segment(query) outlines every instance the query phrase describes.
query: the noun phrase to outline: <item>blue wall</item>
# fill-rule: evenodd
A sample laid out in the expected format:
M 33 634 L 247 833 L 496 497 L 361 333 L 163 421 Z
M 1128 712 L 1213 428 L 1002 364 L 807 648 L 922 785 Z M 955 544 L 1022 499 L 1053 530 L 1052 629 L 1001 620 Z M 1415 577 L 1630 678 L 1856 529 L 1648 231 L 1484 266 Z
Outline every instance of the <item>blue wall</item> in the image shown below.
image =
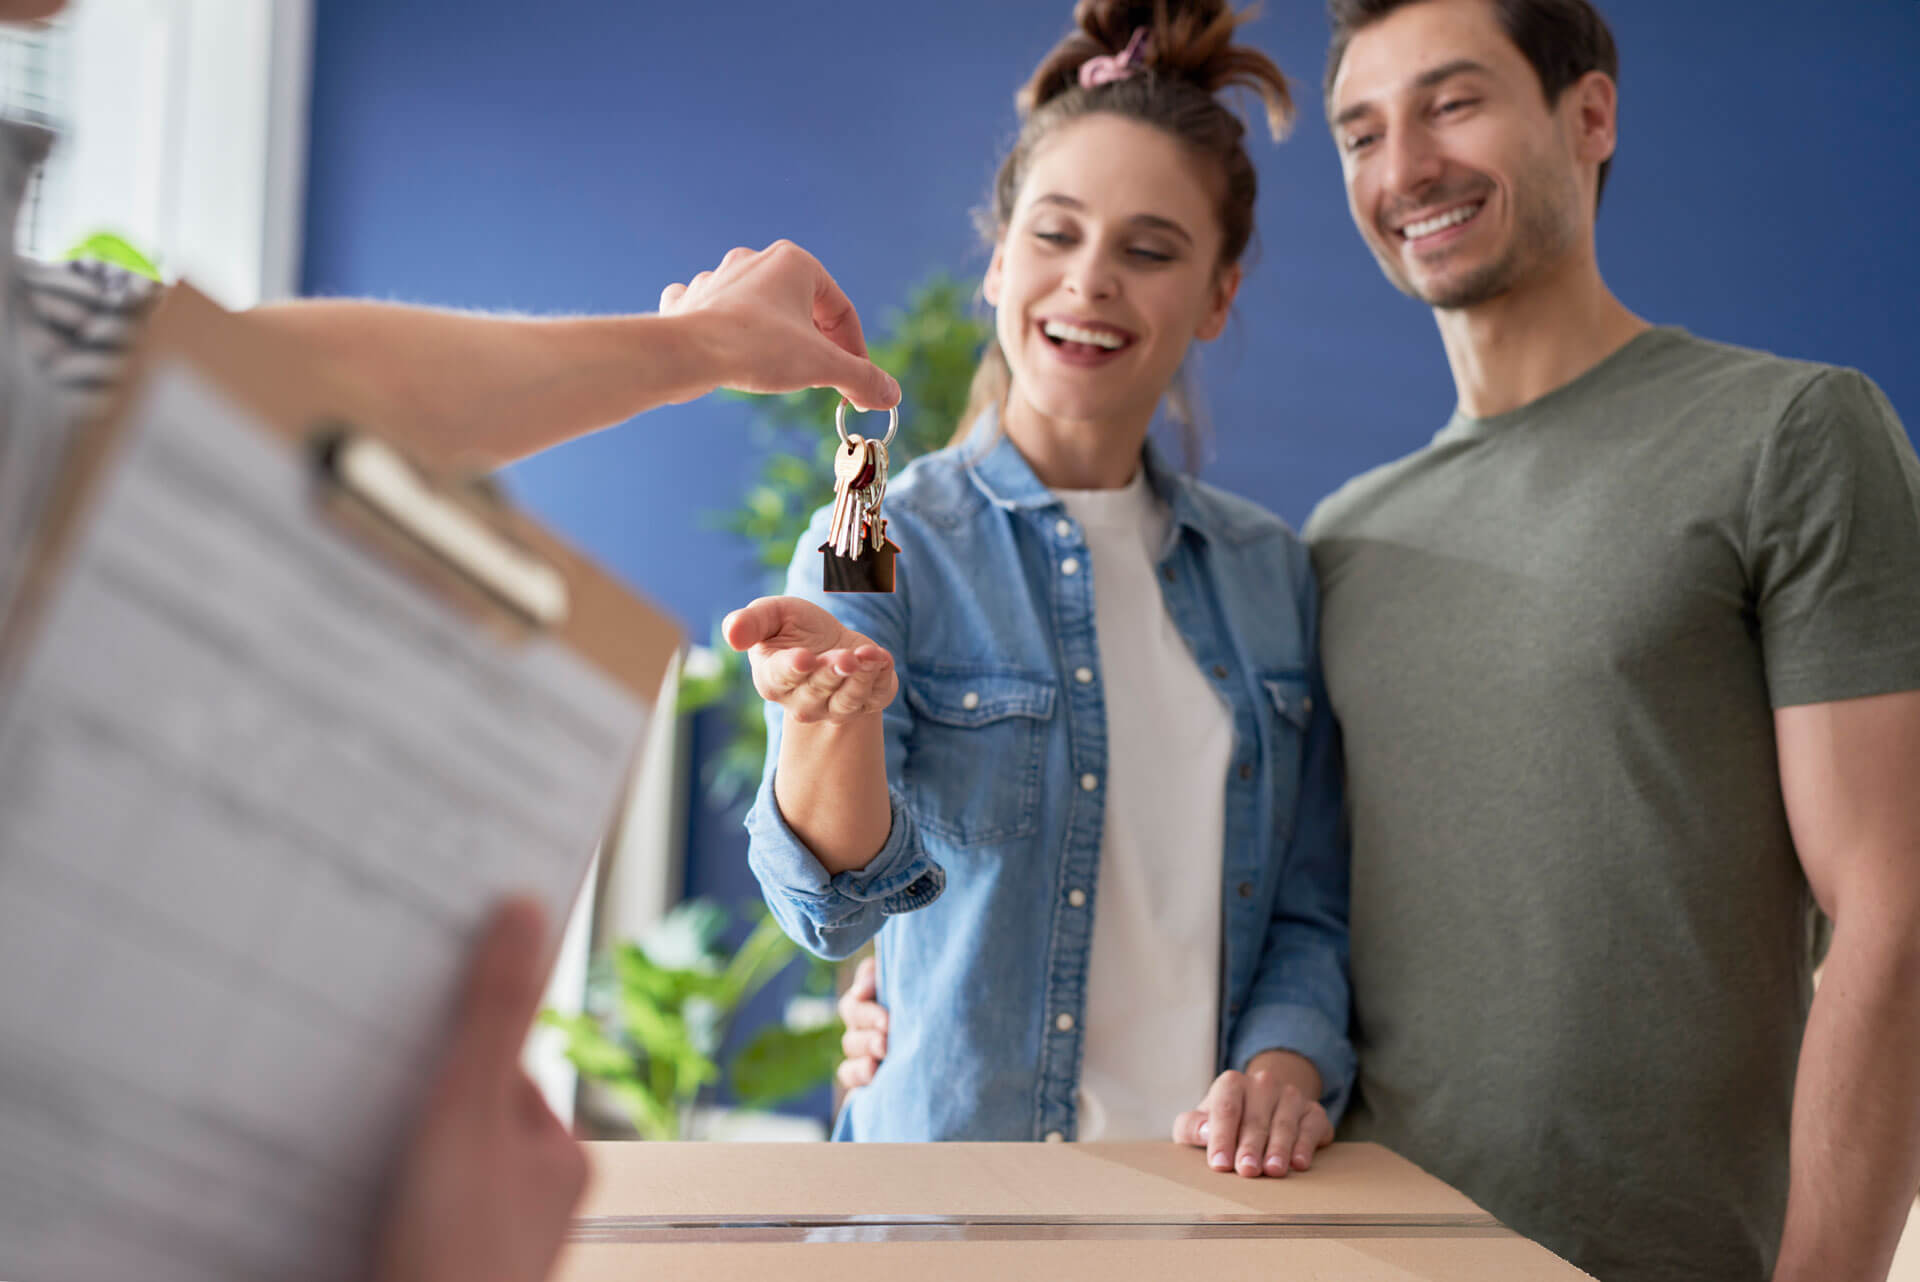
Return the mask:
M 743 0 L 730 4 L 476 0 L 328 0 L 318 5 L 305 289 L 531 313 L 651 310 L 663 285 L 711 265 L 728 249 L 788 236 L 820 254 L 874 327 L 912 284 L 937 267 L 976 275 L 983 265 L 968 220 L 1015 125 L 1011 93 L 1068 23 L 1069 3 Z M 1899 0 L 1603 0 L 1624 52 L 1622 145 L 1601 221 L 1601 258 L 1614 289 L 1640 314 L 1726 340 L 1858 366 L 1877 378 L 1911 425 L 1920 422 L 1920 265 L 1919 210 L 1920 4 Z M 1422 444 L 1452 407 L 1447 371 L 1429 316 L 1385 285 L 1348 221 L 1317 91 L 1326 31 L 1319 0 L 1275 0 L 1251 31 L 1300 82 L 1305 111 L 1294 141 L 1254 152 L 1263 177 L 1258 260 L 1242 293 L 1237 324 L 1205 354 L 1205 384 L 1218 429 L 1206 475 L 1299 521 L 1343 478 Z M 746 556 L 704 526 L 705 513 L 731 505 L 757 464 L 743 445 L 743 407 L 712 398 L 558 450 L 511 470 L 522 500 L 663 603 L 697 638 L 759 588 Z M 753 893 L 733 820 L 702 813 L 693 831 L 688 890 L 737 898 Z

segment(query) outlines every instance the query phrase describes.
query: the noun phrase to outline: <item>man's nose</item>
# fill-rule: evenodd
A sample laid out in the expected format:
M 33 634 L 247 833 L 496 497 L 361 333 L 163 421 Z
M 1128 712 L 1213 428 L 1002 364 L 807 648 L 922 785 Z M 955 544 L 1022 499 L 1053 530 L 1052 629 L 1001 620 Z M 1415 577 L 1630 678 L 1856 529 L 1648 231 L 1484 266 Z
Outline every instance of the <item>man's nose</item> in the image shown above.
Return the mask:
M 1392 131 L 1384 142 L 1387 150 L 1382 177 L 1387 204 L 1403 201 L 1418 201 L 1439 179 L 1445 168 L 1444 159 L 1430 132 L 1416 125 Z

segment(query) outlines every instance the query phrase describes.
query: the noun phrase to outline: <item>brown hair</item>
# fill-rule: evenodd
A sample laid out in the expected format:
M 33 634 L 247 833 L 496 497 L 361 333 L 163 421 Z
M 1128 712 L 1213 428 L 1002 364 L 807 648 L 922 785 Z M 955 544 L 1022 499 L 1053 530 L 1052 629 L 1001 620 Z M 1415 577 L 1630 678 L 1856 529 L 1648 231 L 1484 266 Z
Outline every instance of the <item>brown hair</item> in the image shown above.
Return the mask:
M 1589 73 L 1598 70 L 1617 82 L 1620 73 L 1617 46 L 1608 25 L 1590 0 L 1490 0 L 1505 33 L 1535 70 L 1549 108 L 1556 106 L 1565 91 Z M 1324 95 L 1328 98 L 1353 35 L 1417 0 L 1329 0 L 1328 11 L 1333 31 L 1324 82 Z M 1610 158 L 1599 166 L 1595 208 L 1605 187 L 1612 162 Z
M 1276 141 L 1285 135 L 1295 112 L 1286 78 L 1267 54 L 1233 43 L 1237 28 L 1253 16 L 1253 8 L 1236 14 L 1226 0 L 1076 0 L 1073 30 L 1045 57 L 1015 99 L 1024 121 L 1018 139 L 998 169 L 989 206 L 976 219 L 991 245 L 1008 225 L 1038 144 L 1063 125 L 1102 112 L 1156 127 L 1218 165 L 1223 179 L 1219 210 L 1223 240 L 1218 267 L 1229 266 L 1241 260 L 1253 233 L 1257 177 L 1244 145 L 1245 123 L 1216 96 L 1230 87 L 1250 90 L 1262 100 L 1269 129 Z M 1010 385 L 1010 370 L 994 336 L 990 336 L 954 440 L 964 440 L 982 410 L 1002 405 Z M 1138 29 L 1149 33 L 1138 74 L 1089 88 L 1079 85 L 1079 70 L 1090 58 L 1120 54 Z M 1188 434 L 1189 455 L 1195 451 L 1196 417 L 1190 394 L 1176 382 L 1171 410 Z

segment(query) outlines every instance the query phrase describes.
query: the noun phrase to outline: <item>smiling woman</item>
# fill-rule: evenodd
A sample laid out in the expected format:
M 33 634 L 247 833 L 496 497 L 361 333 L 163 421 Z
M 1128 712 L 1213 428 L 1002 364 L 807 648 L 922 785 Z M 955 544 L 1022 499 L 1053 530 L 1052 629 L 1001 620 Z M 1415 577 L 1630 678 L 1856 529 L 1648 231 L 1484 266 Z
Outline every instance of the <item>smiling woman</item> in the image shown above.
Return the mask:
M 826 514 L 802 542 L 785 597 L 756 602 L 727 620 L 728 641 L 751 652 L 757 687 L 769 702 L 770 766 L 749 821 L 752 866 L 783 925 L 814 951 L 842 957 L 878 934 L 880 995 L 892 1008 L 885 1067 L 847 1103 L 837 1134 L 855 1140 L 1177 1138 L 1209 1147 L 1212 1166 L 1250 1176 L 1306 1169 L 1344 1102 L 1354 1065 L 1346 1034 L 1345 867 L 1337 754 L 1319 676 L 1314 593 L 1303 546 L 1275 517 L 1166 467 L 1147 443 L 1148 426 L 1193 344 L 1219 335 L 1238 291 L 1257 185 L 1241 122 L 1216 96 L 1236 84 L 1256 91 L 1277 136 L 1292 116 L 1285 80 L 1270 58 L 1235 41 L 1239 18 L 1222 0 L 1081 0 L 1074 31 L 1045 59 L 1019 98 L 1028 119 L 994 186 L 985 295 L 995 309 L 995 334 L 955 445 L 918 460 L 889 486 L 890 529 L 909 568 L 890 597 L 824 597 L 815 556 Z

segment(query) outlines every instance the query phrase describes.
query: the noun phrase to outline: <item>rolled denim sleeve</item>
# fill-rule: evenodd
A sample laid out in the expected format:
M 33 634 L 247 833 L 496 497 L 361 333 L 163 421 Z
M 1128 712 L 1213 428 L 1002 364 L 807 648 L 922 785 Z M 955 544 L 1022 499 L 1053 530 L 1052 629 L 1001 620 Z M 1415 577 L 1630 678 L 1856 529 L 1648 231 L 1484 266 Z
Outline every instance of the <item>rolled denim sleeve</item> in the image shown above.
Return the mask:
M 945 871 L 924 853 L 901 795 L 890 790 L 891 831 L 879 853 L 863 869 L 831 875 L 789 828 L 773 797 L 773 774 L 768 774 L 747 820 L 750 865 L 777 920 L 792 938 L 819 956 L 837 960 L 852 954 L 877 932 L 887 916 L 912 911 L 933 902 L 945 887 Z
M 898 788 L 912 721 L 899 697 L 882 714 L 891 827 L 885 844 L 864 868 L 831 875 L 788 825 L 777 804 L 774 789 L 783 723 L 782 709 L 772 703 L 765 707 L 769 732 L 766 765 L 756 799 L 747 816 L 749 864 L 776 919 L 793 939 L 815 954 L 835 960 L 851 955 L 877 933 L 887 917 L 924 907 L 940 897 L 946 882 L 946 872 L 924 851 L 911 810 Z M 786 582 L 787 593 L 818 603 L 846 625 L 889 651 L 898 671 L 904 671 L 908 578 L 902 571 L 896 594 L 826 594 L 822 588 L 822 565 L 818 545 L 825 541 L 829 510 L 823 508 L 800 541 Z
M 1302 1055 L 1314 1064 L 1324 1085 L 1320 1102 L 1337 1125 L 1349 1101 L 1357 1066 L 1350 1035 L 1349 918 L 1350 868 L 1340 738 L 1316 654 L 1310 673 L 1313 710 L 1308 727 L 1301 786 L 1261 959 L 1229 1043 L 1230 1065 L 1241 1070 L 1263 1050 L 1282 1049 Z M 1310 588 L 1306 594 L 1309 627 L 1317 626 L 1317 598 Z

